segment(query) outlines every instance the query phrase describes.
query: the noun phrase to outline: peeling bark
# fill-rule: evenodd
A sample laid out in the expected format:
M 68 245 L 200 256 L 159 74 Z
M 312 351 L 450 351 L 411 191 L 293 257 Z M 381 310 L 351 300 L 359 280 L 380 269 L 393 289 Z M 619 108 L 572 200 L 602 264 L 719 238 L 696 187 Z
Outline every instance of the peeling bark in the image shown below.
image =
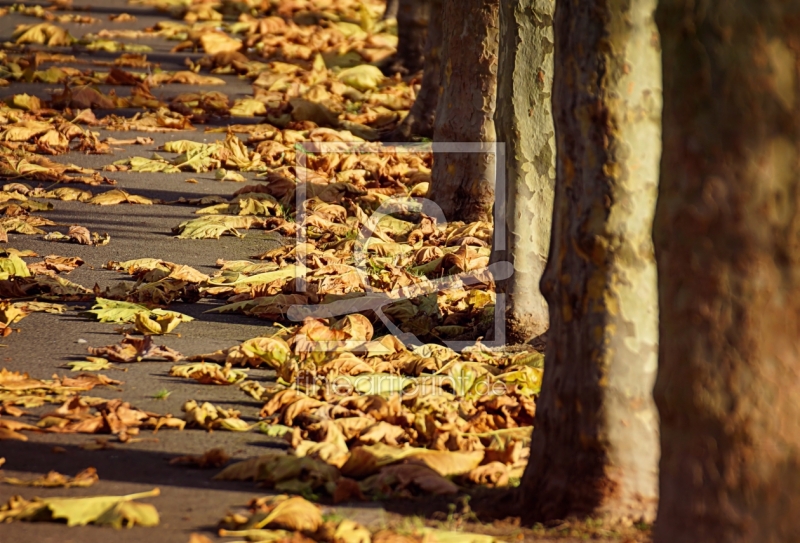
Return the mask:
M 387 136 L 386 141 L 410 141 L 415 136 L 432 138 L 435 114 L 441 87 L 441 57 L 442 35 L 442 22 L 441 18 L 442 0 L 430 0 L 429 20 L 424 58 L 424 70 L 421 85 L 413 106 L 408 114 L 392 133 Z
M 495 116 L 497 139 L 505 144 L 505 211 L 495 218 L 495 224 L 505 221 L 506 240 L 504 250 L 493 252 L 493 260 L 512 262 L 515 274 L 506 281 L 498 283 L 498 291 L 507 293 L 507 338 L 510 343 L 524 343 L 545 332 L 548 326 L 548 306 L 538 287 L 546 264 L 550 241 L 555 179 L 555 138 L 551 103 L 553 68 L 553 14 L 556 0 L 502 0 L 500 4 L 500 46 L 497 108 Z
M 657 187 L 660 149 L 661 78 L 658 36 L 652 16 L 656 0 L 611 0 L 588 7 L 581 0 L 559 0 L 556 7 L 553 106 L 558 154 L 552 239 L 542 287 L 551 312 L 542 393 L 537 405 L 530 459 L 521 485 L 525 513 L 529 521 L 591 515 L 612 520 L 653 520 L 657 503 L 658 419 L 651 393 L 657 367 L 657 309 L 656 276 L 651 234 Z
M 499 31 L 498 7 L 500 0 L 444 0 L 442 10 L 443 32 L 442 57 L 442 93 L 437 106 L 434 130 L 434 142 L 495 142 L 494 114 L 496 98 Z M 483 220 L 491 221 L 493 204 L 496 162 L 494 155 L 489 153 L 435 153 L 429 197 L 441 207 L 447 219 L 469 221 Z
M 654 236 L 658 258 L 661 337 L 659 367 L 655 396 L 662 422 L 661 503 L 653 539 L 661 543 L 759 543 L 800 541 L 800 348 L 797 341 L 800 328 L 800 98 L 797 73 L 800 65 L 800 3 L 796 0 L 729 1 L 697 4 L 686 0 L 663 0 L 657 16 L 664 43 L 664 154 Z
M 399 0 L 396 12 L 398 36 L 398 44 L 394 62 L 390 71 L 394 73 L 413 74 L 423 69 L 425 52 L 430 15 L 431 0 Z

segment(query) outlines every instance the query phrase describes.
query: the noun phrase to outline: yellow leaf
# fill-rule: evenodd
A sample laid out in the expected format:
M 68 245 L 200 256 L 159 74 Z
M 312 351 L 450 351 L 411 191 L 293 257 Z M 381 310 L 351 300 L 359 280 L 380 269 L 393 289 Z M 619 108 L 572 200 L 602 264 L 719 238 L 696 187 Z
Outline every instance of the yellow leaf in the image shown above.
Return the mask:
M 210 32 L 206 31 L 200 38 L 200 43 L 206 53 L 210 55 L 215 55 L 221 53 L 228 53 L 238 51 L 242 46 L 241 40 L 233 38 L 222 32 Z
M 35 44 L 41 44 L 51 46 L 70 46 L 75 40 L 66 30 L 52 24 L 46 23 L 32 25 L 22 25 L 16 30 L 12 36 L 16 44 L 24 44 L 28 43 Z
M 41 100 L 35 96 L 31 96 L 27 94 L 17 94 L 6 102 L 12 107 L 35 113 L 39 111 L 43 106 L 43 104 Z
M 254 524 L 252 528 L 262 528 L 268 526 L 272 526 L 296 531 L 315 532 L 323 523 L 322 515 L 319 507 L 301 497 L 288 497 L 284 495 L 271 498 L 271 502 L 281 500 L 275 508 L 263 519 Z
M 369 530 L 354 521 L 348 519 L 344 519 L 338 525 L 334 534 L 334 540 L 338 543 L 372 543 L 371 535 Z
M 379 68 L 375 66 L 367 64 L 364 64 L 343 70 L 337 75 L 338 79 L 344 83 L 361 91 L 365 91 L 375 89 L 384 78 L 383 74 Z
M 151 205 L 155 202 L 145 197 L 136 195 L 132 195 L 120 189 L 114 189 L 104 193 L 98 194 L 88 201 L 88 203 L 98 205 L 114 205 L 123 203 Z
M 182 322 L 181 318 L 174 315 L 169 315 L 159 316 L 154 319 L 143 312 L 135 314 L 134 324 L 137 331 L 147 335 L 163 335 L 171 332 Z
M 230 112 L 232 116 L 249 117 L 260 115 L 265 115 L 267 111 L 266 105 L 262 102 L 253 98 L 244 98 L 235 100 L 234 105 L 231 107 Z
M 123 496 L 104 496 L 80 498 L 49 498 L 45 499 L 35 498 L 31 501 L 13 497 L 8 504 L 0 509 L 0 521 L 15 520 L 36 520 L 65 519 L 68 526 L 82 526 L 87 524 L 110 525 L 115 527 L 130 526 L 137 524 L 144 526 L 156 526 L 159 522 L 158 512 L 152 505 L 134 502 L 133 500 L 157 496 L 161 493 L 158 488 L 151 491 Z

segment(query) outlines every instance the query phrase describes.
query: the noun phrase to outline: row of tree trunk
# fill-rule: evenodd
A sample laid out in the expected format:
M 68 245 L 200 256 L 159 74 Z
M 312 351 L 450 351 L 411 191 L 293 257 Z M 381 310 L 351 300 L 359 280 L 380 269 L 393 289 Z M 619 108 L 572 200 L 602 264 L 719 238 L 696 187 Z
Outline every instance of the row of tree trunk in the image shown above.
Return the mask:
M 533 522 L 578 515 L 625 521 L 656 521 L 657 543 L 798 541 L 800 498 L 800 405 L 793 392 L 800 391 L 800 295 L 800 94 L 800 0 L 731 0 L 727 2 L 661 1 L 655 18 L 656 0 L 608 0 L 598 3 L 556 0 L 400 0 L 400 6 L 425 3 L 428 15 L 423 78 L 417 102 L 395 137 L 433 136 L 435 142 L 498 142 L 499 154 L 436 153 L 430 196 L 450 218 L 493 221 L 507 233 L 492 258 L 513 262 L 515 275 L 497 287 L 508 295 L 508 338 L 522 343 L 548 330 L 544 382 L 538 403 L 529 464 L 521 486 L 522 515 Z

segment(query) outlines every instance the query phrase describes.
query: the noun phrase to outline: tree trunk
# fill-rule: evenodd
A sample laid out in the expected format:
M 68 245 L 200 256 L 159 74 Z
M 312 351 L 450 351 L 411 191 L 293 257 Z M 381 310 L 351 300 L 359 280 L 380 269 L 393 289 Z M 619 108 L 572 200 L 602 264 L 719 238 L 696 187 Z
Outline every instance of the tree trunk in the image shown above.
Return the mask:
M 444 0 L 442 10 L 443 32 L 442 59 L 442 94 L 438 102 L 434 130 L 434 142 L 495 142 L 494 114 L 496 98 L 499 33 L 498 0 Z M 431 184 L 428 197 L 440 206 L 448 220 L 476 221 L 481 220 L 491 221 L 493 204 L 496 163 L 495 156 L 490 153 L 437 153 L 435 148 Z
M 433 137 L 433 130 L 435 114 L 441 86 L 442 8 L 442 0 L 430 0 L 429 21 L 424 59 L 424 69 L 422 81 L 414 103 L 409 113 L 390 135 L 386 137 L 386 141 L 409 141 L 415 136 L 429 138 Z
M 602 516 L 610 520 L 653 520 L 657 503 L 658 419 L 651 393 L 657 367 L 657 292 L 651 232 L 657 186 L 660 149 L 661 77 L 658 37 L 652 16 L 656 0 L 608 0 L 589 9 L 581 0 L 559 0 L 556 8 L 553 107 L 558 148 L 553 230 L 550 251 L 542 285 L 551 312 L 542 393 L 538 402 L 529 463 L 520 488 L 528 520 L 547 520 L 572 515 Z
M 505 210 L 499 211 L 495 219 L 496 225 L 505 221 L 505 247 L 492 253 L 495 260 L 512 262 L 515 274 L 506 281 L 498 283 L 498 291 L 507 293 L 507 338 L 510 343 L 524 343 L 546 331 L 548 324 L 548 306 L 538 287 L 547 259 L 550 241 L 555 179 L 555 138 L 551 103 L 553 68 L 553 15 L 556 0 L 500 0 L 500 46 L 497 109 L 495 116 L 497 139 L 505 144 Z
M 798 344 L 800 325 L 800 182 L 797 171 L 800 160 L 800 96 L 798 89 L 800 0 L 729 1 L 698 4 L 684 0 L 663 0 L 657 16 L 664 43 L 664 155 L 655 233 L 659 275 L 660 315 L 660 364 L 655 394 L 662 422 L 661 503 L 654 538 L 659 543 L 709 542 L 765 543 L 800 541 L 800 355 Z
M 391 69 L 392 73 L 412 74 L 422 70 L 424 66 L 424 58 L 430 14 L 431 0 L 400 0 L 396 12 L 398 36 L 398 43 L 395 61 Z
M 398 14 L 400 0 L 386 0 L 386 7 L 383 16 L 383 20 L 396 19 Z

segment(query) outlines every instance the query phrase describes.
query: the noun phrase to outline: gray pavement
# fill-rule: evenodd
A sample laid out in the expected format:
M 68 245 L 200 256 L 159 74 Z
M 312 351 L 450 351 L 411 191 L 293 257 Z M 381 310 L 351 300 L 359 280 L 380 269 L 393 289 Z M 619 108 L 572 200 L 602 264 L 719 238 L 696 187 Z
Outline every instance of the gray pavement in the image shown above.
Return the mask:
M 90 466 L 97 468 L 101 481 L 90 488 L 40 489 L 0 485 L 0 504 L 16 493 L 25 497 L 113 495 L 146 491 L 158 486 L 162 495 L 147 501 L 157 506 L 162 518 L 160 527 L 123 530 L 93 527 L 71 528 L 55 523 L 0 523 L 0 543 L 17 542 L 187 542 L 191 532 L 200 532 L 216 541 L 215 525 L 230 508 L 244 505 L 249 499 L 267 493 L 250 483 L 211 481 L 214 471 L 172 466 L 167 461 L 177 455 L 198 454 L 218 446 L 235 458 L 246 458 L 283 445 L 259 433 L 187 431 L 163 430 L 152 436 L 146 429 L 139 437 L 154 440 L 123 444 L 111 439 L 114 449 L 90 451 L 79 448 L 103 435 L 27 433 L 29 442 L 0 440 L 0 457 L 5 457 L 5 476 L 32 477 L 54 470 L 71 476 Z M 245 259 L 281 244 L 280 237 L 260 231 L 249 231 L 244 239 L 225 237 L 219 240 L 182 240 L 171 237 L 170 229 L 193 215 L 196 207 L 176 205 L 130 205 L 100 206 L 52 200 L 55 210 L 41 214 L 64 226 L 43 229 L 66 231 L 65 226 L 78 224 L 111 236 L 109 245 L 97 247 L 43 241 L 40 236 L 10 235 L 7 247 L 32 250 L 41 255 L 80 256 L 86 264 L 64 277 L 90 288 L 97 284 L 102 288 L 130 279 L 127 275 L 101 268 L 106 262 L 153 256 L 213 273 L 216 259 Z M 61 367 L 68 361 L 84 359 L 87 347 L 114 344 L 121 339 L 110 324 L 98 324 L 77 315 L 91 303 L 72 303 L 66 315 L 34 313 L 15 326 L 22 330 L 0 341 L 0 366 L 39 378 L 70 374 Z M 234 387 L 210 386 L 168 376 L 170 361 L 117 364 L 120 370 L 103 372 L 125 383 L 117 388 L 94 388 L 89 395 L 122 399 L 141 409 L 181 416 L 181 405 L 189 398 L 237 408 L 246 420 L 255 421 L 260 405 Z M 269 322 L 233 315 L 206 314 L 201 311 L 213 307 L 210 303 L 176 304 L 170 308 L 190 314 L 198 320 L 179 326 L 180 336 L 157 338 L 156 343 L 168 345 L 188 356 L 225 348 L 269 331 Z M 130 193 L 166 200 L 214 195 L 229 197 L 242 184 L 216 181 L 211 174 L 105 173 Z M 147 7 L 132 7 L 119 0 L 89 2 L 76 0 L 75 6 L 91 6 L 87 13 L 105 21 L 95 25 L 62 24 L 76 37 L 105 28 L 145 28 L 169 17 Z M 131 145 L 112 155 L 64 154 L 53 159 L 95 169 L 129 156 L 149 156 L 170 139 L 214 140 L 224 138 L 224 134 L 203 132 L 202 124 L 195 131 L 158 134 L 99 130 L 102 135 L 123 139 L 144 136 L 155 138 L 153 145 Z M 179 93 L 201 90 L 222 90 L 232 98 L 252 93 L 249 82 L 225 75 L 225 88 L 166 85 L 152 90 L 156 96 L 166 100 Z M 185 69 L 184 58 L 202 55 L 168 53 L 175 43 L 162 40 L 136 40 L 154 47 L 148 58 L 160 62 L 165 70 Z M 0 99 L 23 92 L 46 98 L 61 87 L 47 84 L 16 84 L 0 89 Z M 0 42 L 8 41 L 16 25 L 38 23 L 39 19 L 10 14 L 0 18 Z M 372 524 L 382 522 L 382 509 L 372 504 L 361 504 L 346 514 Z M 108 13 L 132 13 L 138 18 L 135 22 L 108 24 Z M 79 59 L 110 59 L 113 55 L 75 51 Z M 38 414 L 54 409 L 53 405 L 29 410 L 33 414 L 20 420 L 35 423 Z M 267 370 L 250 370 L 251 379 L 269 379 Z M 113 187 L 73 186 L 98 194 Z M 152 399 L 161 388 L 172 392 L 166 400 Z M 120 96 L 128 95 L 131 87 L 113 87 Z M 184 182 L 189 177 L 199 180 L 196 185 Z M 257 121 L 237 118 L 233 122 Z M 251 181 L 254 174 L 243 174 Z M 74 65 L 85 70 L 87 64 Z

